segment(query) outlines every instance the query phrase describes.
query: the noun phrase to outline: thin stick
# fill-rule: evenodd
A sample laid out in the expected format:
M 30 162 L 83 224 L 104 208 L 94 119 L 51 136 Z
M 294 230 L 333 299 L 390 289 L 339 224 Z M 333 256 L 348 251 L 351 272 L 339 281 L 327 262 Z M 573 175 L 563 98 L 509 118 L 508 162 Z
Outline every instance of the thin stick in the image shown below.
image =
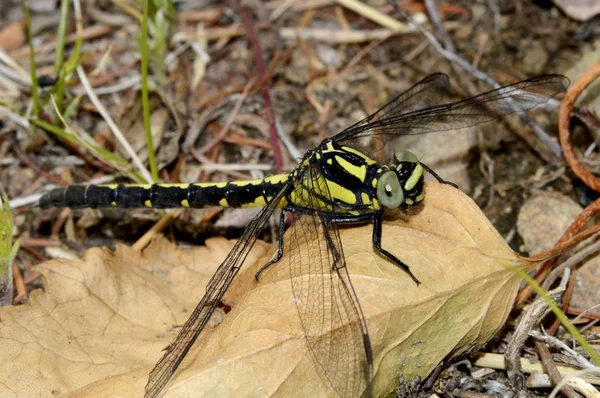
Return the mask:
M 244 25 L 247 31 L 247 37 L 252 47 L 257 71 L 258 79 L 263 97 L 266 115 L 269 126 L 270 137 L 273 147 L 273 153 L 276 169 L 279 173 L 283 172 L 283 160 L 279 143 L 276 126 L 276 117 L 273 108 L 266 78 L 267 74 L 261 48 L 259 43 L 255 26 L 249 11 L 246 7 L 241 7 L 241 17 Z
M 503 354 L 488 353 L 484 353 L 479 355 L 473 365 L 480 367 L 502 370 L 506 369 Z M 520 366 L 523 372 L 530 374 L 537 372 L 538 373 L 544 373 L 544 370 L 540 362 L 533 363 L 525 358 L 519 358 Z M 563 365 L 557 364 L 557 367 L 562 377 L 567 377 L 579 373 L 577 369 Z M 582 375 L 581 378 L 594 385 L 600 385 L 600 376 L 589 375 Z
M 76 70 L 79 78 L 88 96 L 110 128 L 113 134 L 117 139 L 131 159 L 137 169 L 146 182 L 151 183 L 153 182 L 152 177 L 141 161 L 134 149 L 130 145 L 112 118 L 95 93 L 88 80 L 84 70 L 81 66 L 78 66 Z
M 548 305 L 542 297 L 538 297 L 523 314 L 519 323 L 517 326 L 505 352 L 505 363 L 510 382 L 517 391 L 522 391 L 524 388 L 524 381 L 519 359 L 521 351 L 528 337 L 529 333 L 540 321 L 544 316 L 550 312 Z M 548 293 L 548 294 L 555 302 L 562 294 L 565 288 L 560 288 Z
M 369 6 L 362 2 L 355 0 L 336 0 L 336 2 L 364 17 L 384 27 L 393 31 L 401 31 L 405 30 L 406 26 L 395 19 Z
M 13 300 L 13 304 L 17 304 L 22 302 L 26 300 L 28 296 L 26 286 L 23 279 L 23 276 L 20 269 L 14 260 L 12 263 L 12 270 L 14 281 L 15 288 L 17 293 Z
M 254 85 L 257 79 L 253 78 L 248 81 L 242 93 L 238 99 L 225 124 L 213 140 L 202 147 L 195 150 L 200 154 L 204 154 L 211 150 L 224 139 L 234 122 L 236 117 L 239 113 L 239 112 L 251 89 Z
M 595 80 L 600 77 L 600 62 L 599 62 L 591 68 L 576 82 L 569 88 L 561 105 L 559 123 L 559 136 L 561 145 L 566 159 L 575 174 L 591 188 L 600 193 L 600 180 L 585 168 L 577 159 L 570 141 L 570 116 L 575 102 L 582 92 L 587 87 Z
M 554 363 L 548 347 L 544 344 L 536 340 L 535 345 L 536 349 L 543 365 L 551 379 L 553 386 L 556 386 L 560 384 L 562 380 L 560 373 L 557 368 L 555 363 Z M 580 398 L 571 387 L 567 385 L 563 385 L 560 391 L 568 398 Z

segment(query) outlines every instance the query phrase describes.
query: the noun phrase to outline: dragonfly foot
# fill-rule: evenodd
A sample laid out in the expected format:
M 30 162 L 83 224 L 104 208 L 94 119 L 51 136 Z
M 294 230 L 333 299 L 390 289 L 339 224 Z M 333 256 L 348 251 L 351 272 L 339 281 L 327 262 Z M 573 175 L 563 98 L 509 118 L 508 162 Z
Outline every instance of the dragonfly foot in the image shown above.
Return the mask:
M 438 182 L 444 184 L 449 185 L 457 189 L 459 189 L 458 185 L 450 181 L 445 180 L 431 169 L 430 167 L 423 163 L 421 163 L 422 167 L 431 175 L 435 178 L 436 178 Z

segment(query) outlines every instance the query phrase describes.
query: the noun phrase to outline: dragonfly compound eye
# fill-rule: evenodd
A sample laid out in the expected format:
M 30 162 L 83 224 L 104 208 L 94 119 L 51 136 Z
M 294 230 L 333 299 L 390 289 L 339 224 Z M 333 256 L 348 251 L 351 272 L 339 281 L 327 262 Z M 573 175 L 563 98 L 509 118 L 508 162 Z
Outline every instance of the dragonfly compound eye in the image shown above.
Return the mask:
M 409 163 L 417 163 L 420 161 L 419 160 L 415 154 L 409 151 L 398 151 L 396 152 L 395 153 L 395 158 L 398 163 L 408 162 Z
M 381 176 L 377 184 L 377 199 L 383 207 L 390 208 L 398 208 L 404 201 L 404 194 L 397 175 L 395 171 L 388 171 Z

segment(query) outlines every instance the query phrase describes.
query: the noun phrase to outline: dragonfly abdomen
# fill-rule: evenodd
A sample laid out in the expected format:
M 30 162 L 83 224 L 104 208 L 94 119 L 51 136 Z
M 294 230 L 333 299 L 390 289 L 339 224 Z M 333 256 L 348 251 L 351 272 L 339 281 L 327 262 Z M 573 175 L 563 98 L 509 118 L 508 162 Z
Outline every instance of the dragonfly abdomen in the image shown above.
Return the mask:
M 237 181 L 222 183 L 169 184 L 127 185 L 123 184 L 101 185 L 75 185 L 64 188 L 54 189 L 40 198 L 40 207 L 101 208 L 117 207 L 122 208 L 187 208 L 228 207 L 246 207 L 263 206 L 282 189 L 289 177 L 288 175 L 276 175 L 260 180 Z

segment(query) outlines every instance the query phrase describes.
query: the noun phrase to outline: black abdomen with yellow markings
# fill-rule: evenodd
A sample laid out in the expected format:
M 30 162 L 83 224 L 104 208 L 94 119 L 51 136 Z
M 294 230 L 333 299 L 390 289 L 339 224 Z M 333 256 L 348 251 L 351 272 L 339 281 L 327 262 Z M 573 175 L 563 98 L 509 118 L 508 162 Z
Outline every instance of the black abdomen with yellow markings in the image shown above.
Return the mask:
M 239 181 L 224 183 L 190 184 L 108 185 L 75 185 L 64 188 L 54 189 L 40 199 L 40 207 L 46 208 L 51 206 L 77 208 L 107 208 L 111 207 L 128 208 L 201 208 L 221 206 L 226 207 L 240 207 L 263 206 L 274 196 L 279 192 L 289 179 L 289 175 L 275 175 L 262 180 Z

